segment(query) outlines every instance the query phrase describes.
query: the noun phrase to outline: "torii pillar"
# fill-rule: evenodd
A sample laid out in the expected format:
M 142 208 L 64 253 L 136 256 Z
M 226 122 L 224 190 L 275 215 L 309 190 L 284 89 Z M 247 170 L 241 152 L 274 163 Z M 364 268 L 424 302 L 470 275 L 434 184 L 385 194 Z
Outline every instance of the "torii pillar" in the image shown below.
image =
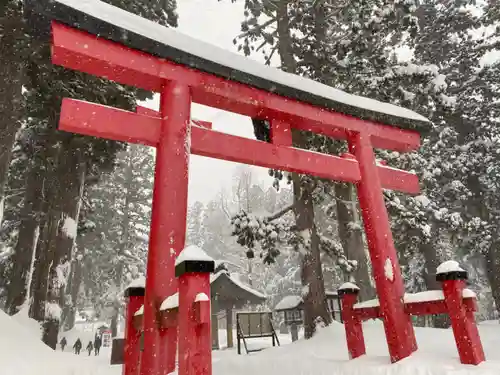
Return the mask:
M 160 141 L 156 151 L 156 160 L 150 235 L 147 266 L 146 289 L 144 307 L 144 347 L 148 349 L 142 353 L 141 364 L 141 374 L 169 373 L 175 371 L 175 359 L 177 350 L 177 330 L 169 330 L 166 337 L 166 344 L 169 349 L 164 353 L 159 354 L 160 344 L 160 332 L 158 328 L 157 317 L 160 305 L 165 298 L 177 292 L 177 280 L 175 276 L 175 260 L 184 247 L 185 241 L 187 206 L 190 130 L 191 95 L 189 87 L 174 81 L 166 82 L 161 93 L 160 106 L 161 122 Z M 167 356 L 166 361 L 160 360 L 163 355 Z M 163 368 L 162 364 L 168 367 Z

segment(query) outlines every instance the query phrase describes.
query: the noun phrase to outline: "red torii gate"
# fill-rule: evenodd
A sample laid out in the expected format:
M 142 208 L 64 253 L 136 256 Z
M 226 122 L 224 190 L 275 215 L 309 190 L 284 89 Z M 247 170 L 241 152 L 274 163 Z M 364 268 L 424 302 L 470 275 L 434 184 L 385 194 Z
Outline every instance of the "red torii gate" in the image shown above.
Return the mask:
M 140 375 L 163 375 L 174 371 L 177 342 L 177 329 L 162 331 L 157 324 L 157 312 L 162 301 L 177 292 L 178 288 L 174 272 L 176 258 L 184 246 L 186 223 L 189 154 L 194 154 L 354 183 L 357 187 L 391 360 L 397 361 L 410 355 L 417 348 L 410 316 L 405 312 L 402 300 L 404 288 L 382 193 L 383 188 L 414 194 L 419 192 L 418 179 L 414 174 L 377 164 L 373 149 L 381 148 L 404 152 L 418 149 L 420 144 L 418 129 L 429 128 L 428 121 L 415 113 L 398 107 L 347 94 L 303 78 L 288 74 L 194 40 L 97 0 L 27 0 L 26 5 L 27 13 L 36 13 L 30 19 L 43 35 L 43 21 L 52 20 L 52 63 L 161 94 L 160 111 L 156 113 L 144 110 L 134 113 L 71 99 L 64 99 L 60 119 L 60 130 L 151 146 L 157 148 L 151 231 L 150 236 L 143 324 L 145 350 L 141 356 Z M 267 119 L 271 126 L 271 144 L 224 134 L 190 122 L 191 102 L 198 103 L 252 117 Z M 292 147 L 291 129 L 301 129 L 348 141 L 350 153 L 341 157 L 307 151 Z M 191 374 L 189 359 L 182 355 L 193 339 L 186 336 L 191 323 L 189 317 L 179 314 L 179 372 L 183 375 Z M 384 269 L 389 264 L 392 270 L 390 279 L 385 275 Z M 204 373 L 210 373 L 209 365 Z

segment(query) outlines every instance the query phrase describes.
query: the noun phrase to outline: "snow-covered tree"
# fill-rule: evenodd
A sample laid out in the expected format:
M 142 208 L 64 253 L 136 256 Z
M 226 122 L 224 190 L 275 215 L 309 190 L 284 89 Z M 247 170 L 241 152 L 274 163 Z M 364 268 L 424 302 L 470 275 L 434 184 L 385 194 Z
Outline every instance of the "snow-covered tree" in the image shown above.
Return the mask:
M 498 44 L 498 5 L 492 1 L 477 3 L 473 1 L 364 1 L 336 2 L 284 1 L 279 4 L 255 0 L 246 2 L 246 17 L 240 36 L 235 41 L 246 54 L 262 51 L 267 56 L 279 54 L 282 69 L 307 76 L 350 92 L 409 107 L 429 117 L 436 126 L 425 136 L 421 150 L 417 153 L 403 155 L 393 152 L 380 152 L 380 156 L 394 166 L 417 172 L 422 182 L 422 194 L 414 198 L 386 192 L 387 203 L 393 219 L 392 226 L 409 289 L 434 289 L 440 286 L 435 282 L 435 269 L 441 260 L 452 257 L 465 261 L 478 252 L 485 254 L 487 273 L 491 284 L 498 283 L 498 247 L 495 242 L 496 224 L 494 219 L 496 163 L 497 84 L 493 77 L 497 76 L 498 62 L 491 59 L 493 50 Z M 341 151 L 343 147 L 321 147 L 322 138 L 307 135 L 306 147 L 323 152 Z M 261 121 L 255 121 L 257 138 L 269 141 L 268 125 Z M 316 202 L 324 201 L 323 192 L 314 191 Z
M 53 306 L 64 288 L 65 281 L 58 278 L 58 269 L 69 262 L 73 258 L 74 239 L 67 235 L 64 229 L 69 217 L 77 223 L 82 188 L 87 176 L 96 176 L 112 166 L 116 152 L 124 148 L 122 143 L 58 132 L 56 126 L 62 98 L 68 96 L 126 109 L 133 109 L 137 99 L 146 99 L 150 94 L 98 78 L 52 65 L 50 59 L 50 49 L 48 44 L 31 37 L 29 33 L 22 33 L 17 51 L 24 51 L 23 47 L 29 49 L 29 57 L 23 60 L 23 80 L 12 81 L 18 85 L 14 90 L 25 89 L 25 114 L 26 129 L 22 132 L 30 135 L 24 138 L 34 152 L 27 154 L 27 158 L 37 160 L 39 164 L 34 164 L 26 172 L 31 175 L 42 172 L 39 184 L 27 186 L 24 203 L 34 208 L 20 219 L 18 240 L 12 255 L 9 270 L 9 287 L 7 291 L 6 308 L 12 315 L 25 303 L 28 280 L 34 251 L 35 259 L 31 287 L 33 293 L 30 314 L 36 319 L 44 322 L 44 341 L 55 348 L 59 319 L 53 314 L 46 316 L 46 312 L 56 310 L 46 308 L 48 303 Z M 168 26 L 177 26 L 176 0 L 161 2 L 110 0 L 112 4 Z M 30 190 L 43 187 L 37 196 Z M 39 230 L 40 236 L 34 236 Z
M 148 246 L 154 172 L 154 156 L 150 148 L 131 144 L 127 150 L 118 154 L 116 166 L 113 172 L 103 175 L 98 183 L 88 188 L 87 197 L 91 210 L 86 216 L 84 224 L 92 229 L 83 234 L 79 244 L 85 255 L 85 262 L 89 264 L 89 268 L 85 267 L 84 288 L 96 307 L 103 311 L 106 306 L 110 307 L 112 322 L 112 333 L 116 334 L 122 297 L 121 293 L 127 284 L 139 276 L 144 275 Z

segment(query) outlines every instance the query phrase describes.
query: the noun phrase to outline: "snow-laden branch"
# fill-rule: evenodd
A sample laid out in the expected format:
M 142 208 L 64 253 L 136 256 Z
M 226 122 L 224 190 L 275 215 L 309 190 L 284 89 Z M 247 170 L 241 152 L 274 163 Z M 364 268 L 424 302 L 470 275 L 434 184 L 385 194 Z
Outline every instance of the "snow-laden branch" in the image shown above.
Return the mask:
M 350 260 L 345 256 L 344 251 L 340 243 L 323 235 L 320 235 L 320 250 L 323 252 L 336 259 L 337 264 L 344 272 L 349 273 L 353 272 L 357 267 L 357 260 Z
M 12 255 L 14 251 L 11 247 L 7 247 L 7 248 L 1 250 L 0 253 L 0 263 L 4 262 L 6 260 Z
M 232 235 L 237 237 L 237 243 L 242 246 L 248 249 L 247 254 L 248 258 L 253 258 L 256 245 L 259 244 L 263 252 L 259 255 L 265 263 L 273 263 L 275 259 L 280 253 L 277 246 L 285 235 L 290 230 L 282 223 L 273 221 L 282 216 L 292 208 L 287 208 L 269 217 L 263 217 L 250 215 L 243 211 L 235 216 L 231 219 L 232 229 Z

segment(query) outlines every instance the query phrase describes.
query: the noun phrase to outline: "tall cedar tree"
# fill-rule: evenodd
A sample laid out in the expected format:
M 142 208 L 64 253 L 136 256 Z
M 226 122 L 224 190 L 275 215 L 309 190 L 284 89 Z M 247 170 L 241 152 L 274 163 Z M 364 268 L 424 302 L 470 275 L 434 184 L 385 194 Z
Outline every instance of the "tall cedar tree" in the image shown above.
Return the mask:
M 320 2 L 294 1 L 278 16 L 278 4 L 247 0 L 247 19 L 242 28 L 243 50 L 247 53 L 268 47 L 267 58 L 278 50 L 283 66 L 295 65 L 296 72 L 356 94 L 407 106 L 429 117 L 437 125 L 424 141 L 421 152 L 405 155 L 388 152 L 379 153 L 393 165 L 417 172 L 423 182 L 423 194 L 415 198 L 387 192 L 387 203 L 393 218 L 394 235 L 408 282 L 416 289 L 436 289 L 435 270 L 440 261 L 452 256 L 465 261 L 479 253 L 485 254 L 486 267 L 493 290 L 499 290 L 495 286 L 498 264 L 497 246 L 494 240 L 497 225 L 492 214 L 496 195 L 487 193 L 497 186 L 494 179 L 497 155 L 493 153 L 495 136 L 496 85 L 493 80 L 499 64 L 481 66 L 481 58 L 496 45 L 491 43 L 498 28 L 488 34 L 483 27 L 495 23 L 496 3 L 490 2 L 482 14 L 474 13 L 474 1 L 398 1 Z M 414 56 L 402 60 L 397 51 L 401 46 L 410 49 Z M 280 33 L 286 30 L 278 25 L 285 20 L 289 22 L 287 38 L 280 40 Z M 282 49 L 291 55 L 286 60 Z M 308 137 L 313 144 L 318 140 Z
M 18 241 L 11 262 L 11 268 L 6 308 L 9 313 L 14 314 L 25 302 L 33 254 L 36 247 L 31 285 L 32 297 L 30 316 L 43 323 L 44 329 L 43 341 L 55 349 L 59 326 L 61 301 L 66 282 L 68 266 L 72 258 L 82 190 L 88 172 L 112 167 L 116 151 L 123 149 L 124 144 L 59 132 L 56 128 L 62 97 L 71 97 L 131 110 L 137 99 L 145 99 L 149 94 L 95 77 L 53 66 L 50 60 L 49 45 L 23 34 L 22 43 L 30 48 L 30 55 L 27 61 L 24 82 L 26 93 L 26 118 L 29 122 L 28 126 L 36 138 L 30 141 L 36 145 L 35 150 L 43 156 L 27 155 L 29 159 L 40 161 L 41 165 L 34 163 L 29 173 L 35 175 L 44 172 L 36 184 L 27 186 L 24 204 L 40 210 L 36 213 L 24 210 L 26 216 L 20 218 Z M 168 26 L 177 26 L 176 1 L 118 1 L 110 1 L 110 3 Z M 41 189 L 37 195 L 33 194 L 32 189 Z M 40 236 L 35 235 L 39 230 Z

